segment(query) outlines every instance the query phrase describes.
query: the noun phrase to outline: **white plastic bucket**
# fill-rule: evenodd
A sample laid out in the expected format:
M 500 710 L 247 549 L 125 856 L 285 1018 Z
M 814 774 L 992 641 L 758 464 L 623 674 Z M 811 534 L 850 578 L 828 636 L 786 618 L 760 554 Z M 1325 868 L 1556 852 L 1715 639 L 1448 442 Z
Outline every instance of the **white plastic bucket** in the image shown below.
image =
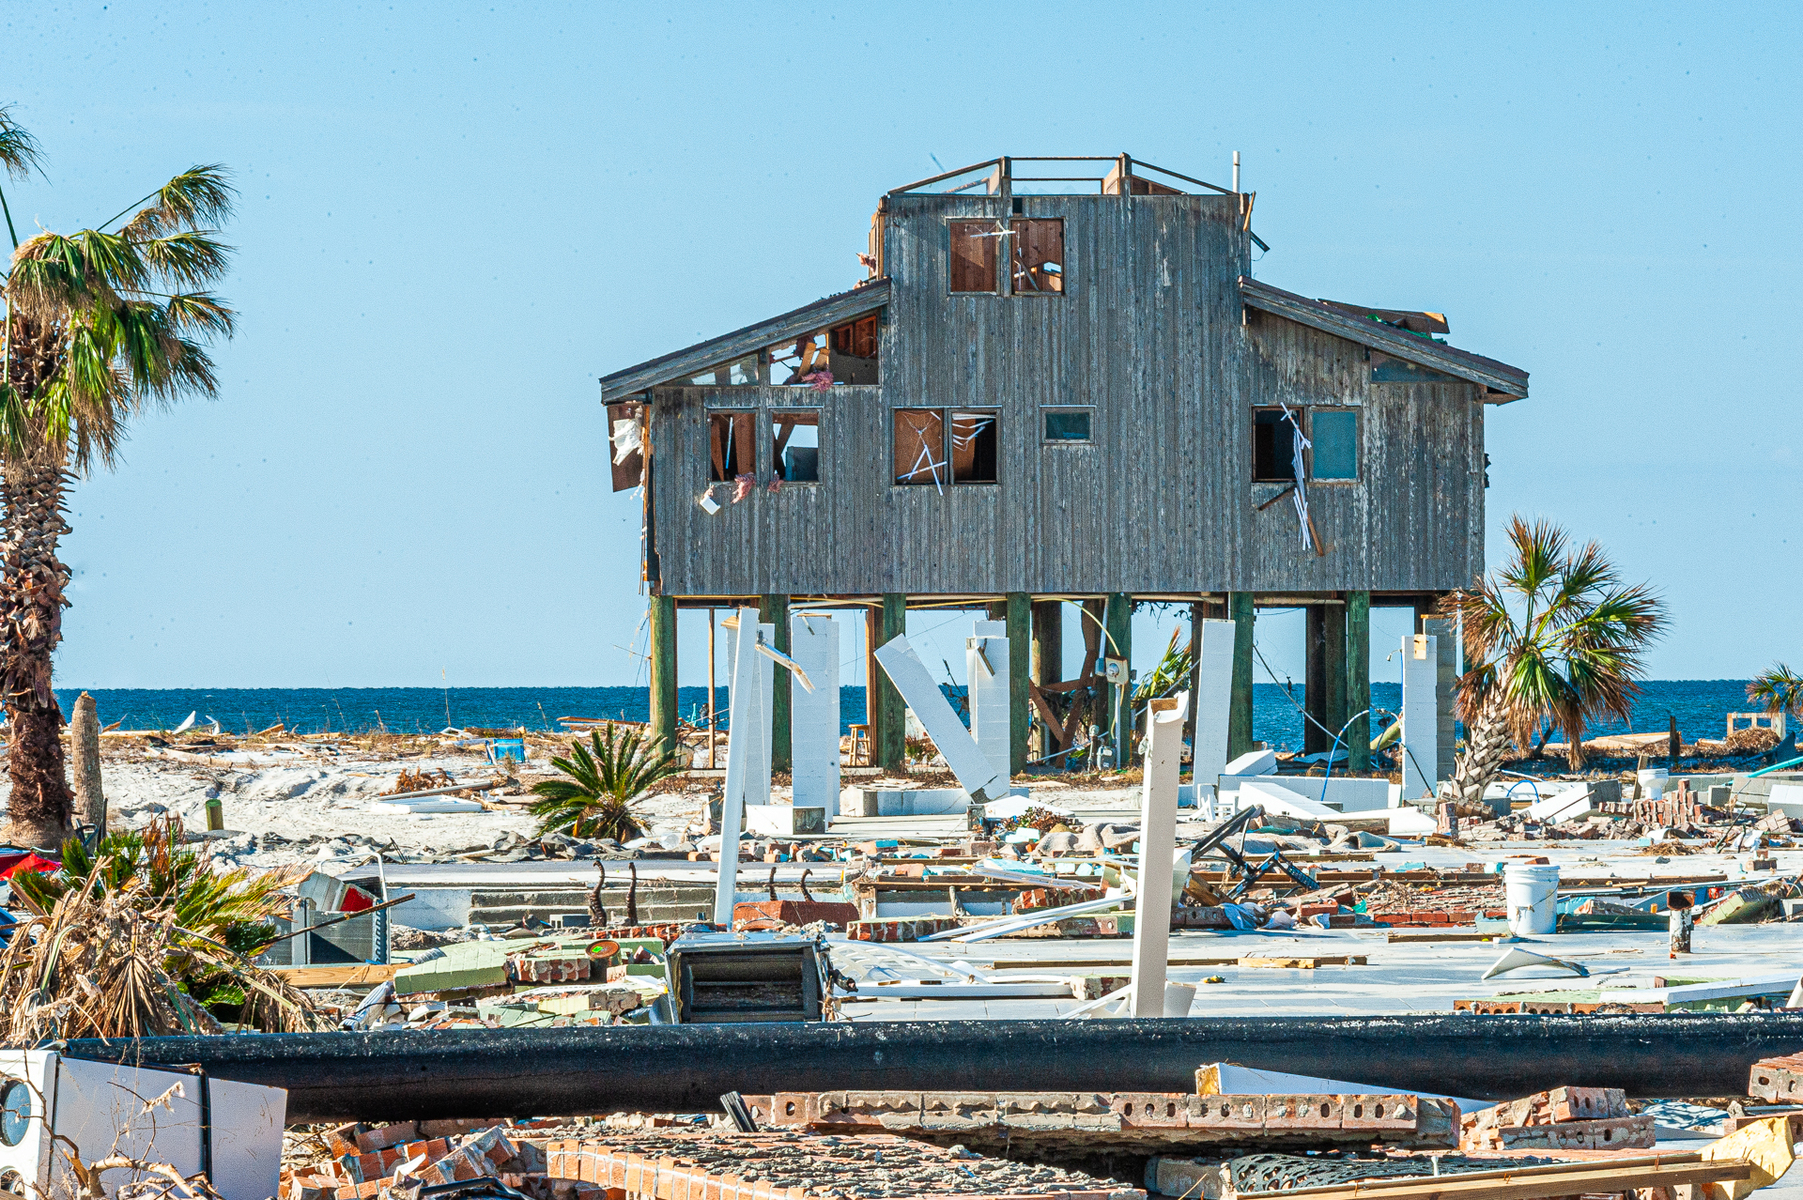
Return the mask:
M 1643 799 L 1660 799 L 1669 779 L 1669 770 L 1665 768 L 1649 768 L 1637 771 L 1637 777 Z
M 1556 899 L 1560 868 L 1556 865 L 1507 864 L 1504 870 L 1505 897 L 1511 933 L 1517 936 L 1528 936 L 1554 933 L 1556 927 Z

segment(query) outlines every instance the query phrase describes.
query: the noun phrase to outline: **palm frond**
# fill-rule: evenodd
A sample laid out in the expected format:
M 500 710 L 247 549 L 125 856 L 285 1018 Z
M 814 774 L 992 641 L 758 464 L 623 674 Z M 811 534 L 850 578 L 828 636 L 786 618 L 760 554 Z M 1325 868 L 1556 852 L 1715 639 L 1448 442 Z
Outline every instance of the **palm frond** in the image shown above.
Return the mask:
M 41 167 L 41 150 L 36 138 L 13 119 L 10 106 L 0 106 L 0 168 L 9 178 L 20 179 L 27 177 L 31 169 Z
M 1747 686 L 1747 699 L 1761 704 L 1767 714 L 1774 716 L 1782 714 L 1803 717 L 1803 678 L 1784 663 L 1779 662 L 1754 677 Z
M 175 287 L 198 287 L 217 280 L 229 269 L 232 248 L 219 241 L 209 231 L 183 230 L 161 237 L 134 242 L 148 270 Z
M 539 799 L 530 807 L 542 834 L 567 831 L 578 837 L 610 837 L 623 842 L 641 834 L 644 822 L 633 803 L 658 782 L 682 769 L 673 751 L 660 743 L 647 743 L 637 730 L 625 730 L 619 737 L 611 723 L 602 731 L 591 731 L 587 746 L 579 739 L 572 742 L 569 757 L 553 757 L 552 764 L 565 778 L 540 781 L 530 789 Z
M 230 216 L 238 192 L 229 182 L 230 173 L 222 164 L 196 165 L 177 175 L 146 199 L 146 203 L 120 231 L 137 242 L 181 231 L 197 231 L 220 225 Z
M 1567 532 L 1545 520 L 1530 522 L 1517 515 L 1509 523 L 1510 558 L 1491 575 L 1441 602 L 1441 612 L 1460 619 L 1467 662 L 1472 664 L 1460 685 L 1459 708 L 1468 725 L 1486 711 L 1519 745 L 1528 746 L 1535 730 L 1548 721 L 1565 733 L 1573 766 L 1581 762 L 1584 725 L 1605 717 L 1628 721 L 1644 670 L 1645 651 L 1666 627 L 1665 603 L 1646 585 L 1622 586 L 1618 571 L 1596 541 L 1573 549 Z

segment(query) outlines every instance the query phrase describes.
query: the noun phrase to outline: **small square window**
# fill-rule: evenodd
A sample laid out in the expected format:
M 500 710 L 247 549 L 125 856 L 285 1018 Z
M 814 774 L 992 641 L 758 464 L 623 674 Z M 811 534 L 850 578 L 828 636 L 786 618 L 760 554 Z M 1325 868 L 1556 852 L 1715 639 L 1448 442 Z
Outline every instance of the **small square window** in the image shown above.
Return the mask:
M 1044 412 L 1044 440 L 1048 443 L 1082 443 L 1091 441 L 1091 410 L 1053 410 Z
M 1358 478 L 1358 412 L 1351 409 L 1317 409 L 1311 413 L 1311 477 L 1320 480 L 1353 480 Z
M 999 418 L 995 412 L 954 412 L 951 419 L 951 454 L 952 482 L 956 484 L 984 483 L 991 484 L 997 482 Z
M 998 291 L 998 245 L 1002 228 L 996 220 L 954 221 L 948 223 L 951 256 L 950 267 L 950 291 L 954 293 L 994 293 Z
M 1282 409 L 1254 409 L 1253 442 L 1253 481 L 1294 483 L 1296 477 L 1295 461 L 1296 457 L 1295 430 L 1290 418 Z
M 894 482 L 900 485 L 942 485 L 948 481 L 944 453 L 944 418 L 941 411 L 932 409 L 897 409 L 893 415 Z
M 1012 290 L 1016 295 L 1042 295 L 1061 294 L 1064 290 L 1063 262 L 1064 258 L 1064 223 L 1062 219 L 1017 219 L 1011 221 L 1013 251 Z
M 735 412 L 713 412 L 709 414 L 710 452 L 710 482 L 730 482 L 742 475 L 756 475 L 754 430 L 755 412 L 739 411 Z
M 777 411 L 772 414 L 772 459 L 775 477 L 788 483 L 819 482 L 819 425 L 820 415 L 818 411 Z

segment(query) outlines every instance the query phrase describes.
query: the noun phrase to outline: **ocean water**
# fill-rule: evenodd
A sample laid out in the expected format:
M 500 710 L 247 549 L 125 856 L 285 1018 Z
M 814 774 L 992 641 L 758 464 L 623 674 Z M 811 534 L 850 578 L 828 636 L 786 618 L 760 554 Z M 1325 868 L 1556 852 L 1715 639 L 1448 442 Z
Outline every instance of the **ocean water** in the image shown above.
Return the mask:
M 214 719 L 231 732 L 262 729 L 279 721 L 299 732 L 359 732 L 378 728 L 407 733 L 434 732 L 445 727 L 556 729 L 555 718 L 563 716 L 612 717 L 641 722 L 648 717 L 648 690 L 642 687 L 505 688 L 91 689 L 102 724 L 117 722 L 127 729 L 174 729 L 193 711 L 201 722 Z M 1744 681 L 1647 681 L 1629 724 L 1603 723 L 1589 733 L 1662 732 L 1674 716 L 1685 740 L 1723 736 L 1727 712 L 1749 710 Z M 1292 696 L 1276 683 L 1254 685 L 1254 737 L 1286 750 L 1302 744 L 1301 687 Z M 843 687 L 840 706 L 842 732 L 865 719 L 864 687 Z M 682 716 L 704 724 L 707 696 L 705 687 L 682 687 L 677 695 Z M 1395 712 L 1400 706 L 1400 684 L 1373 683 L 1370 702 L 1379 711 Z M 68 713 L 80 689 L 57 689 L 64 711 Z M 727 688 L 715 692 L 724 729 Z

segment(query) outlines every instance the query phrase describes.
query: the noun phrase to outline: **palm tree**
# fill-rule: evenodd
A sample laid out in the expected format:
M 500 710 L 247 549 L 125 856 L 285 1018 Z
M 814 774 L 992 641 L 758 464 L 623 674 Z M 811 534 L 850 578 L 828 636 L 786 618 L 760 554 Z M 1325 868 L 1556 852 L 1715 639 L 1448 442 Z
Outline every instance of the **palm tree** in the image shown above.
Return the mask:
M 1803 717 L 1803 679 L 1784 663 L 1780 662 L 1755 676 L 1747 686 L 1747 699 L 1761 704 L 1768 715 L 1779 716 Z
M 573 740 L 570 758 L 554 757 L 551 764 L 565 777 L 535 783 L 530 791 L 540 797 L 530 808 L 538 819 L 540 835 L 567 830 L 578 838 L 610 838 L 622 842 L 641 835 L 644 820 L 633 803 L 656 783 L 682 769 L 673 749 L 660 742 L 648 742 L 638 730 L 628 730 L 617 740 L 613 724 L 606 725 L 604 734 L 591 730 L 589 746 Z
M 235 193 L 220 165 L 193 167 L 103 224 L 68 235 L 44 231 L 20 243 L 2 190 L 0 198 L 14 249 L 9 269 L 0 279 L 4 307 L 0 343 L 0 695 L 11 723 L 9 837 L 15 845 L 57 846 L 71 827 L 72 806 L 59 735 L 64 719 L 51 688 L 52 655 L 60 640 L 69 571 L 58 556 L 67 487 L 95 466 L 113 468 L 130 419 L 151 405 L 217 393 L 216 374 L 204 342 L 232 331 L 234 313 L 205 287 L 225 274 L 230 252 L 212 228 L 229 215 Z M 23 180 L 40 159 L 37 141 L 0 107 L 0 175 Z
M 1458 704 L 1466 729 L 1466 750 L 1455 769 L 1454 788 L 1458 800 L 1477 801 L 1494 777 L 1510 741 L 1527 747 L 1537 724 L 1546 719 L 1565 733 L 1569 766 L 1575 771 L 1583 767 L 1582 738 L 1585 723 L 1607 716 L 1627 722 L 1643 669 L 1643 653 L 1665 627 L 1665 605 L 1647 585 L 1625 586 L 1597 543 L 1571 549 L 1568 533 L 1546 521 L 1529 523 L 1517 515 L 1508 528 L 1513 556 L 1500 570 L 1442 601 L 1441 612 L 1461 620 L 1465 655 L 1471 668 L 1460 680 Z

